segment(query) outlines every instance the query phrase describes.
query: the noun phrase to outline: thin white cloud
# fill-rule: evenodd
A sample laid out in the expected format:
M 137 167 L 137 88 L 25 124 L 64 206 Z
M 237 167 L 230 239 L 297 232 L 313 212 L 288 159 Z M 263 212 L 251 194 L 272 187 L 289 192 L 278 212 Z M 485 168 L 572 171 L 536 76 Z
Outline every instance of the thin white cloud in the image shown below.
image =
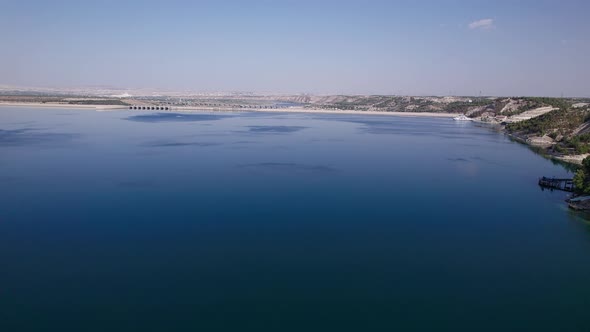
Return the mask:
M 494 28 L 494 20 L 490 18 L 485 18 L 487 19 L 481 19 L 470 23 L 469 25 L 469 29 L 489 29 Z

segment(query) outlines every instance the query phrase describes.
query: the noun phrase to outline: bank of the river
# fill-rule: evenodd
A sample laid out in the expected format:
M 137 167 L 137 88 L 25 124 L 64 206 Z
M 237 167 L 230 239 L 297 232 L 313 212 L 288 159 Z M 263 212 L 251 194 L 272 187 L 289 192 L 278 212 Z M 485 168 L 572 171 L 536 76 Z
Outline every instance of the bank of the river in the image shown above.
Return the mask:
M 452 118 L 457 116 L 457 113 L 417 112 L 398 112 L 376 111 L 331 110 L 299 107 L 285 107 L 269 109 L 245 108 L 241 108 L 217 106 L 213 107 L 207 106 L 201 106 L 197 107 L 173 107 L 171 111 L 184 112 L 216 111 L 235 112 L 237 111 L 242 112 L 280 113 L 300 113 L 321 114 L 374 115 L 417 117 Z M 0 106 L 25 107 L 31 107 L 81 109 L 102 110 L 123 110 L 128 109 L 128 106 L 116 105 L 79 105 L 69 104 L 47 103 L 13 103 L 1 102 Z
M 581 165 L 583 160 L 590 155 L 590 154 L 569 155 L 557 153 L 547 148 L 552 146 L 544 143 L 546 142 L 540 142 L 536 140 L 518 135 L 518 134 L 507 132 L 504 127 L 502 130 L 506 133 L 507 136 L 514 140 L 518 142 L 526 145 L 534 149 L 539 153 L 547 157 L 558 161 L 563 162 L 577 166 Z

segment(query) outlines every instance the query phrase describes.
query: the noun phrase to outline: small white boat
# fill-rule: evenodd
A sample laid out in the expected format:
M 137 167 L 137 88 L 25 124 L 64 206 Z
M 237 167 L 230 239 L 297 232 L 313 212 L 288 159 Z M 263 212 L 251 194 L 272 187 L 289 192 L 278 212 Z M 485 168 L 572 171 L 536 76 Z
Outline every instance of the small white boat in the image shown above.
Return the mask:
M 470 121 L 474 120 L 468 117 L 463 114 L 462 114 L 458 116 L 453 118 L 454 120 L 459 121 Z

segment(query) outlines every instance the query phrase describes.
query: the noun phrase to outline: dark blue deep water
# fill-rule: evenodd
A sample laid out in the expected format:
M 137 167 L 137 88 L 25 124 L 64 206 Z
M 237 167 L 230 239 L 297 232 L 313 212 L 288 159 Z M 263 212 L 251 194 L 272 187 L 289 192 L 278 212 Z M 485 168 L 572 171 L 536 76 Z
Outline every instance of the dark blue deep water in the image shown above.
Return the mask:
M 160 114 L 131 111 L 99 112 L 67 109 L 0 108 L 0 331 L 510 331 L 590 331 L 590 226 L 564 205 L 564 193 L 543 191 L 535 184 L 539 176 L 568 176 L 568 171 L 493 130 L 447 119 L 338 115 L 227 113 Z

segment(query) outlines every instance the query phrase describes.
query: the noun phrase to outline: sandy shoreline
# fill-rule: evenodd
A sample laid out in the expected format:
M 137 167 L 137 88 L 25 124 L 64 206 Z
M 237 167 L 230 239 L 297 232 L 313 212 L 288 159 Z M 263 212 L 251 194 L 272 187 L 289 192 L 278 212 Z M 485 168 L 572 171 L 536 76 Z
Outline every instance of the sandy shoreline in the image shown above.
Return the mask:
M 251 109 L 224 107 L 175 107 L 170 111 L 181 112 L 216 111 L 225 112 L 254 112 L 277 113 L 296 113 L 319 114 L 337 114 L 360 115 L 381 115 L 392 116 L 421 117 L 451 118 L 459 115 L 452 113 L 413 112 L 390 112 L 368 111 L 334 110 L 312 109 L 297 107 L 270 109 Z M 129 107 L 118 105 L 83 105 L 44 103 L 14 103 L 0 102 L 0 107 L 30 107 L 53 108 L 83 109 L 101 111 L 106 111 L 127 110 Z

